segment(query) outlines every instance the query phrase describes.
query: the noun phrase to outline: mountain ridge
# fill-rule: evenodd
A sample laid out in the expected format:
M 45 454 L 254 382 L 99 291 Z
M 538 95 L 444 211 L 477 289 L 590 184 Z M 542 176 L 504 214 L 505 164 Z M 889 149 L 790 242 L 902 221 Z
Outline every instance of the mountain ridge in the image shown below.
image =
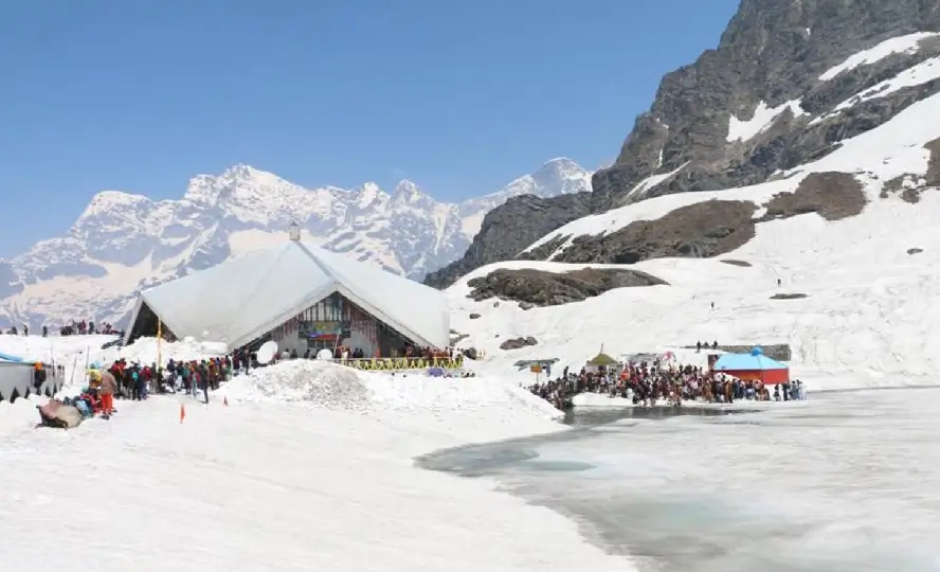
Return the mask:
M 742 0 L 715 49 L 706 50 L 693 62 L 665 74 L 647 111 L 638 115 L 613 164 L 594 173 L 588 214 L 598 216 L 624 206 L 665 195 L 734 189 L 770 181 L 836 151 L 847 140 L 885 124 L 913 104 L 940 92 L 940 3 L 906 0 L 888 3 L 877 0 Z M 510 254 L 501 245 L 509 239 L 553 227 L 549 233 L 573 221 L 557 217 L 560 198 L 543 198 L 529 205 L 529 216 L 520 223 L 532 226 L 533 232 L 496 225 L 483 228 L 490 235 L 462 259 L 451 264 L 461 272 L 432 274 L 426 281 L 442 288 L 481 264 L 542 255 L 532 250 Z M 507 203 L 487 215 L 495 220 L 509 214 L 512 205 Z M 586 251 L 578 254 L 589 260 L 593 256 Z
M 438 200 L 405 178 L 389 193 L 370 181 L 354 189 L 326 186 L 309 189 L 247 164 L 236 164 L 217 175 L 200 174 L 191 178 L 180 198 L 155 200 L 140 194 L 108 189 L 95 194 L 70 228 L 59 237 L 39 241 L 27 251 L 0 262 L 0 324 L 56 324 L 83 318 L 119 322 L 126 314 L 136 291 L 219 263 L 229 258 L 286 239 L 287 228 L 295 221 L 319 245 L 410 277 L 420 277 L 461 256 L 479 229 L 485 214 L 511 197 L 526 195 L 545 197 L 584 192 L 589 186 L 592 173 L 568 158 L 558 158 L 543 163 L 538 170 L 515 179 L 493 193 L 452 203 Z

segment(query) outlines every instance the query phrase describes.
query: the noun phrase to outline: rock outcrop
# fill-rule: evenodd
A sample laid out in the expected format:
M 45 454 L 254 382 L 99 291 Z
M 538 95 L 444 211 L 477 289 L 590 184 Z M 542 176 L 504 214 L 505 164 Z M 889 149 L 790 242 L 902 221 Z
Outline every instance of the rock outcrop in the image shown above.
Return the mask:
M 940 90 L 940 81 L 931 81 L 895 91 L 887 96 L 862 101 L 840 113 L 833 113 L 834 107 L 921 61 L 940 54 L 940 40 L 925 37 L 918 51 L 905 51 L 829 76 L 822 76 L 850 56 L 890 38 L 915 32 L 940 30 L 940 3 L 915 0 L 884 2 L 880 0 L 743 0 L 715 50 L 707 50 L 695 63 L 664 76 L 650 111 L 640 116 L 613 166 L 594 173 L 592 211 L 604 211 L 634 200 L 629 191 L 649 176 L 682 168 L 681 174 L 649 190 L 647 196 L 735 187 L 762 182 L 778 170 L 786 170 L 825 155 L 835 149 L 835 143 L 883 124 L 909 105 Z M 732 139 L 731 124 L 752 118 L 757 110 L 781 109 L 772 124 L 751 139 Z
M 803 299 L 808 298 L 808 295 L 804 293 L 776 293 L 769 298 L 772 300 L 790 300 Z
M 829 221 L 840 220 L 861 214 L 868 201 L 860 183 L 853 175 L 838 172 L 810 173 L 800 184 L 795 192 L 778 194 L 765 204 L 766 212 L 759 220 L 761 222 L 811 213 L 815 213 Z
M 505 350 L 512 350 L 537 345 L 538 341 L 532 336 L 523 337 L 506 340 L 500 344 L 500 349 Z
M 824 172 L 807 175 L 793 193 L 779 193 L 763 204 L 765 213 L 759 217 L 754 216 L 758 210 L 758 205 L 750 201 L 713 199 L 678 208 L 657 219 L 634 221 L 618 231 L 605 234 L 579 236 L 551 259 L 558 262 L 632 264 L 645 260 L 668 257 L 706 258 L 728 253 L 741 247 L 755 236 L 757 224 L 814 212 L 830 222 L 861 214 L 868 201 L 861 184 L 853 175 L 839 172 Z M 743 266 L 742 262 L 724 260 L 729 264 Z M 554 239 L 548 242 L 556 246 L 561 244 Z M 538 253 L 547 257 L 551 251 Z
M 643 260 L 666 257 L 710 257 L 730 252 L 746 244 L 755 234 L 755 224 L 753 218 L 758 206 L 748 201 L 733 201 L 711 200 L 682 207 L 670 212 L 661 218 L 649 221 L 636 221 L 617 231 L 606 235 L 584 236 L 576 238 L 571 245 L 552 260 L 561 262 L 580 263 L 594 262 L 601 263 L 632 264 Z
M 562 273 L 554 273 L 531 269 L 514 270 L 500 269 L 489 274 L 469 281 L 468 285 L 475 289 L 468 296 L 477 301 L 495 298 L 520 302 L 525 307 L 560 305 L 584 300 L 601 294 L 614 288 L 668 285 L 665 281 L 644 272 L 626 269 L 606 269 L 586 268 Z
M 590 194 L 585 192 L 559 196 L 557 201 L 546 202 L 536 196 L 526 195 L 509 199 L 505 204 L 491 211 L 484 217 L 481 229 L 462 258 L 426 276 L 423 283 L 440 288 L 447 287 L 462 276 L 485 265 L 515 258 L 521 251 L 546 234 L 572 221 L 589 214 Z
M 731 259 L 725 259 L 719 261 L 725 264 L 734 266 L 748 268 L 753 266 L 752 264 L 746 261 Z

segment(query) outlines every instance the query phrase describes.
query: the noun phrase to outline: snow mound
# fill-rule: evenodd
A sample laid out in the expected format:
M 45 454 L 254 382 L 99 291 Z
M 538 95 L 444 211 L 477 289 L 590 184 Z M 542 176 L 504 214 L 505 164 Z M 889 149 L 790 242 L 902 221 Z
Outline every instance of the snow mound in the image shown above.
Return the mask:
M 365 386 L 371 391 L 373 405 L 377 408 L 416 411 L 498 411 L 506 413 L 523 411 L 543 417 L 557 418 L 560 414 L 554 407 L 525 390 L 501 377 L 446 378 L 415 375 L 370 374 L 363 379 Z
M 22 358 L 28 361 L 38 360 L 47 363 L 54 361 L 62 362 L 75 356 L 90 351 L 93 355 L 103 345 L 116 339 L 116 336 L 104 335 L 68 336 L 61 337 L 57 336 L 44 337 L 38 336 L 23 336 L 0 334 L 0 352 Z
M 543 418 L 557 418 L 560 414 L 552 406 L 521 388 L 501 378 L 451 378 L 365 372 L 319 360 L 290 360 L 257 370 L 248 375 L 237 376 L 221 388 L 217 394 L 236 401 L 260 403 L 289 403 L 324 409 L 368 411 L 408 411 L 443 412 L 476 411 L 498 412 L 502 415 L 517 412 L 531 414 Z
M 36 406 L 46 403 L 47 399 L 40 396 L 32 395 L 27 398 L 20 398 L 12 403 L 8 401 L 0 401 L 0 437 L 6 437 L 28 429 L 34 428 L 40 420 Z
M 247 375 L 237 376 L 218 391 L 233 400 L 266 403 L 301 403 L 314 407 L 339 410 L 357 410 L 368 409 L 370 402 L 370 393 L 356 370 L 319 360 L 291 360 L 253 371 Z
M 163 341 L 159 350 L 160 359 L 165 362 L 171 359 L 179 361 L 201 360 L 226 354 L 224 346 L 213 342 L 201 342 L 188 339 L 183 341 L 171 342 Z M 157 338 L 146 337 L 137 339 L 130 345 L 119 348 L 110 348 L 101 352 L 96 356 L 98 360 L 105 363 L 113 361 L 119 358 L 123 358 L 130 362 L 137 362 L 143 364 L 152 364 L 158 361 L 158 349 Z

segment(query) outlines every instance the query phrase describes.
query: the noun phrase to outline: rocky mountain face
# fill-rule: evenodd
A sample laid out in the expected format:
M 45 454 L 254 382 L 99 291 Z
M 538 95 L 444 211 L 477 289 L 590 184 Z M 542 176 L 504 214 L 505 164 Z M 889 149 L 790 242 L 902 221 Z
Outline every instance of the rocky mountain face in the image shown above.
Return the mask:
M 426 276 L 423 283 L 440 288 L 446 287 L 473 270 L 491 263 L 511 259 L 528 246 L 546 234 L 572 221 L 590 214 L 590 192 L 558 195 L 554 201 L 546 201 L 535 195 L 523 195 L 509 199 L 505 204 L 491 211 L 484 217 L 480 231 L 474 238 L 463 257 Z
M 594 173 L 588 210 L 594 215 L 638 201 L 667 194 L 735 188 L 771 180 L 800 165 L 825 156 L 839 148 L 840 142 L 886 123 L 910 105 L 940 91 L 940 2 L 933 0 L 744 0 L 714 50 L 707 50 L 692 64 L 665 75 L 649 110 L 638 117 L 614 164 Z M 495 230 L 456 264 L 463 271 L 508 258 L 539 258 L 538 250 L 507 256 L 506 235 Z M 563 221 L 553 213 L 572 198 L 532 200 L 527 207 L 533 214 L 519 223 L 543 229 Z M 578 262 L 608 257 L 608 251 L 581 247 Z M 507 204 L 487 215 L 494 221 L 506 216 L 514 206 Z M 450 273 L 442 282 L 437 274 L 427 279 L 432 284 L 449 284 L 457 277 Z M 524 234 L 524 230 L 511 228 L 512 235 Z M 696 256 L 696 249 L 689 249 L 687 255 Z M 548 244 L 542 251 L 554 251 Z
M 143 196 L 114 191 L 99 192 L 64 237 L 42 241 L 10 261 L 0 261 L 0 324 L 43 324 L 90 318 L 118 322 L 129 311 L 138 290 L 217 264 L 235 255 L 282 242 L 292 221 L 301 225 L 308 238 L 321 246 L 411 277 L 419 278 L 463 255 L 479 230 L 487 213 L 513 197 L 585 196 L 592 174 L 568 159 L 553 159 L 531 174 L 518 178 L 496 193 L 458 203 L 439 202 L 408 181 L 402 181 L 391 194 L 369 182 L 354 191 L 331 187 L 307 189 L 268 173 L 240 164 L 217 176 L 201 175 L 192 179 L 182 199 L 155 201 Z
M 614 165 L 594 174 L 592 208 L 596 213 L 646 197 L 683 192 L 723 189 L 759 183 L 780 172 L 833 152 L 841 141 L 882 124 L 912 103 L 940 91 L 940 78 L 922 69 L 921 77 L 901 78 L 878 94 L 865 92 L 940 54 L 940 2 L 921 0 L 744 0 L 721 38 L 718 49 L 706 51 L 695 63 L 664 76 L 650 111 L 639 116 Z M 675 175 L 639 193 L 633 190 L 650 176 L 678 171 Z M 877 49 L 853 62 L 848 59 L 872 47 Z

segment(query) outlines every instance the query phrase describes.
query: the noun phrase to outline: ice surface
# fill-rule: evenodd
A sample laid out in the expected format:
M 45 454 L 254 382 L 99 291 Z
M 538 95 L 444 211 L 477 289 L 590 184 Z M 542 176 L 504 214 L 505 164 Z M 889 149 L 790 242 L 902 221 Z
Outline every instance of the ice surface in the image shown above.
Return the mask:
M 687 416 L 656 420 L 632 420 L 592 430 L 461 449 L 440 454 L 466 474 L 498 477 L 509 490 L 536 503 L 559 510 L 580 522 L 585 533 L 612 552 L 636 555 L 639 569 L 666 572 L 723 572 L 731 570 L 781 572 L 915 572 L 940 570 L 940 550 L 934 540 L 940 530 L 940 448 L 935 444 L 940 425 L 940 391 L 908 389 L 821 395 L 795 408 L 773 408 L 763 412 L 720 416 Z

